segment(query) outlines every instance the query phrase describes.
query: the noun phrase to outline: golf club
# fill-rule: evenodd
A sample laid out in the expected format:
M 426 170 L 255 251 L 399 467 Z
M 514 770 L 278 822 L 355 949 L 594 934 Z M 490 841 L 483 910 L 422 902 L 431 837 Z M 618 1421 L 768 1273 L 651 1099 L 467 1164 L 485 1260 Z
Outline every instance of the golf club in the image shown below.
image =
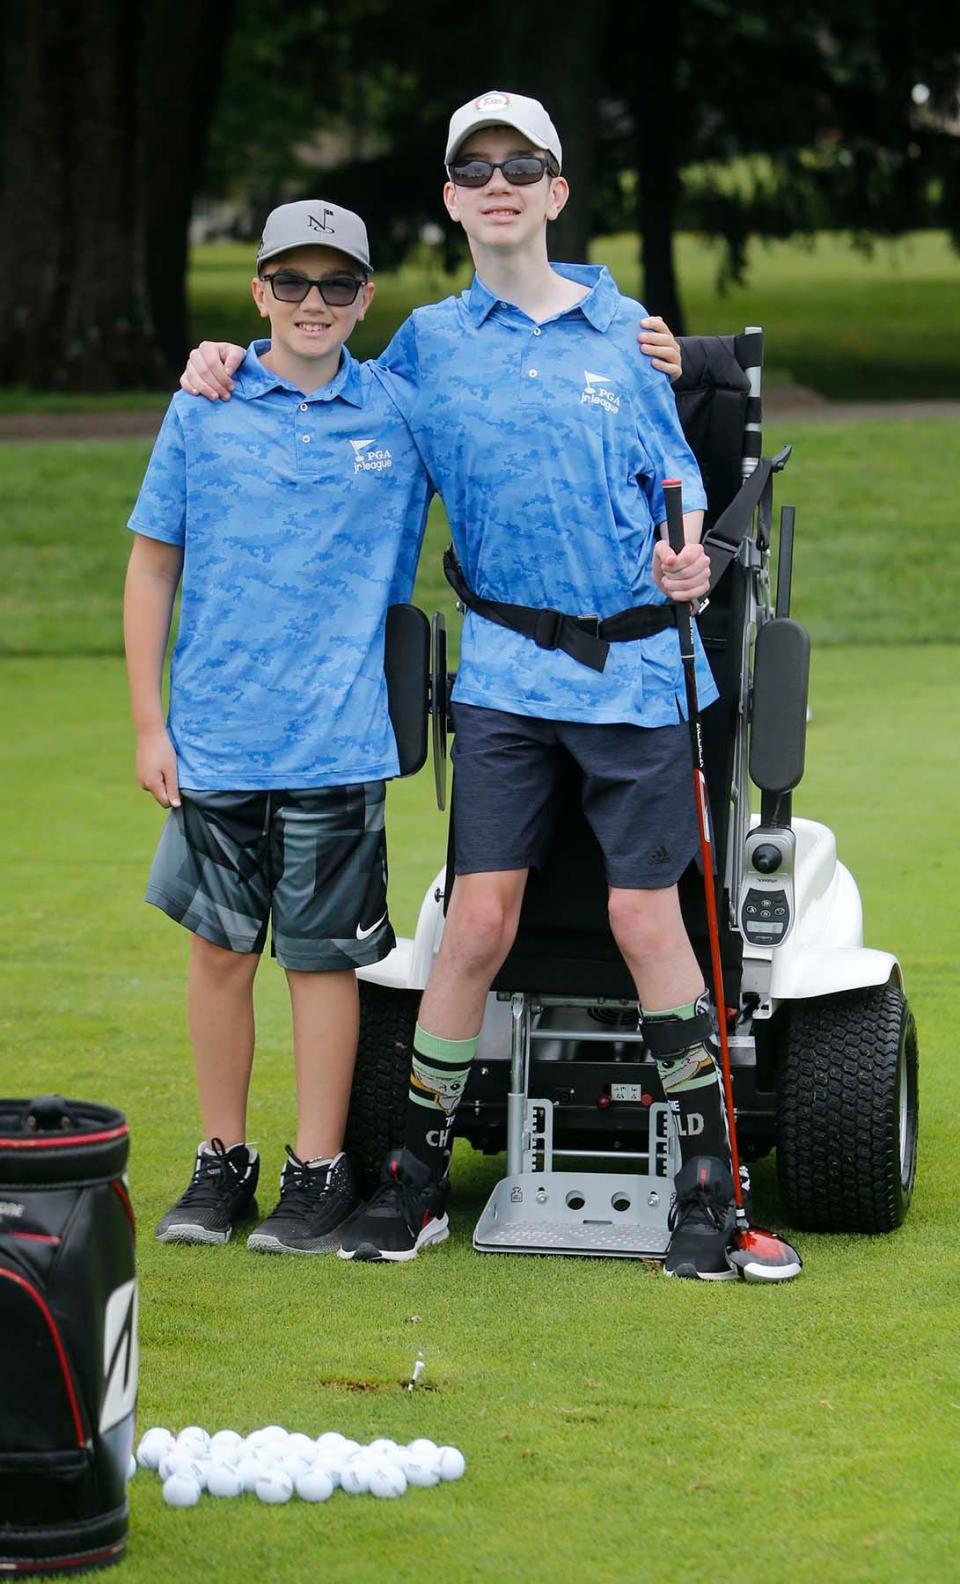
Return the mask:
M 702 864 L 715 1005 L 716 1009 L 725 1107 L 728 1126 L 737 1226 L 727 1258 L 742 1279 L 750 1281 L 788 1280 L 798 1275 L 803 1267 L 800 1255 L 787 1241 L 772 1232 L 750 1226 L 743 1199 L 726 1019 L 718 920 L 713 876 L 714 871 L 702 735 L 696 685 L 692 605 L 678 602 L 676 606 L 692 754 L 694 786 Z M 672 479 L 663 481 L 669 546 L 678 555 L 685 545 L 681 481 Z

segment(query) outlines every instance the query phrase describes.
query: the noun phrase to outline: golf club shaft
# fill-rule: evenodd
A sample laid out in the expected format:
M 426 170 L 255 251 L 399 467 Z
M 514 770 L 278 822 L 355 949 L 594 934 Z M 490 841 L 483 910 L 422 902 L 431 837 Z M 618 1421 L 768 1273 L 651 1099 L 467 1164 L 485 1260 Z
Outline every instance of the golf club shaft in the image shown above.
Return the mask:
M 694 784 L 714 992 L 720 1049 L 723 1087 L 728 1126 L 734 1193 L 738 1222 L 745 1222 L 726 1018 L 725 994 L 720 949 L 719 926 L 713 875 L 714 871 L 702 736 L 696 682 L 692 606 L 678 602 L 676 606 L 692 754 Z M 677 480 L 665 480 L 663 485 L 670 548 L 678 555 L 685 545 L 681 483 Z

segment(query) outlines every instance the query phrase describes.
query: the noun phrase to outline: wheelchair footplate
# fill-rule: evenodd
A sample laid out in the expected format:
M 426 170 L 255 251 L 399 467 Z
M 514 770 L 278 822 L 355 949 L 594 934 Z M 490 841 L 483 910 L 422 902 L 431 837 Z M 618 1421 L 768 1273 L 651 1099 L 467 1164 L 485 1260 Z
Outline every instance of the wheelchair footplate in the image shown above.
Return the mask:
M 660 1101 L 649 1108 L 649 1148 L 629 1156 L 624 1152 L 556 1150 L 553 1144 L 553 1102 L 527 1097 L 523 1109 L 523 1126 L 517 1162 L 523 1169 L 509 1173 L 495 1187 L 476 1226 L 472 1245 L 480 1253 L 558 1254 L 663 1260 L 669 1240 L 667 1220 L 679 1158 L 668 1106 Z M 556 1170 L 552 1164 L 558 1155 L 574 1157 L 571 1169 Z

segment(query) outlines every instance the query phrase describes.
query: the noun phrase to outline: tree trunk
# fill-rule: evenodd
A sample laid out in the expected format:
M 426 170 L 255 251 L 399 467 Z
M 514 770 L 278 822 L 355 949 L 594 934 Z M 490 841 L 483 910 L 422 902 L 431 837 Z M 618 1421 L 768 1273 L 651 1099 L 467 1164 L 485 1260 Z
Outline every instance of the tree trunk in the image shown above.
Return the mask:
M 136 139 L 135 67 L 141 8 L 134 0 L 102 0 L 94 13 L 79 0 L 60 0 L 59 4 L 10 6 L 4 14 L 5 130 L 0 196 L 0 269 L 9 294 L 10 328 L 0 343 L 0 378 L 5 382 L 49 389 L 104 390 L 151 383 L 161 371 L 146 302 L 134 159 Z
M 44 389 L 99 391 L 166 385 L 181 366 L 187 339 L 184 278 L 190 213 L 234 0 L 207 6 L 188 0 L 100 0 L 95 8 L 80 0 L 51 0 L 5 7 L 3 45 L 3 145 L 0 172 L 0 269 L 8 294 L 8 327 L 0 343 L 0 382 Z
M 684 112 L 677 93 L 676 68 L 682 44 L 683 0 L 674 0 L 665 8 L 657 10 L 650 36 L 655 39 L 655 58 L 651 57 L 648 70 L 636 73 L 637 87 L 633 102 L 637 141 L 637 197 L 642 277 L 642 299 L 649 313 L 662 315 L 676 334 L 683 334 L 684 318 L 674 260 L 674 226 L 680 191 L 677 121 Z
M 235 15 L 235 0 L 218 0 L 217 5 L 197 4 L 192 0 L 152 0 L 145 21 L 140 74 L 141 131 L 139 181 L 144 222 L 146 285 L 157 341 L 169 371 L 179 373 L 189 344 L 186 281 L 191 210 L 201 180 L 211 118 L 216 105 L 224 53 Z

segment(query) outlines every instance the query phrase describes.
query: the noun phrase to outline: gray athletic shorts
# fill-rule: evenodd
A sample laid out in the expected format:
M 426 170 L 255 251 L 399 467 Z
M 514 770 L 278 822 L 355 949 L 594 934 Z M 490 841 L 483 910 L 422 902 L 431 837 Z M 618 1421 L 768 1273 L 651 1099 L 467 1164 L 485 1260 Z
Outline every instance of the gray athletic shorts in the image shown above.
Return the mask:
M 457 703 L 452 706 L 456 734 L 452 751 L 455 770 L 453 795 L 455 872 L 461 874 L 541 867 L 552 837 L 552 808 L 557 781 L 565 760 L 573 759 L 582 773 L 582 808 L 603 852 L 607 883 L 616 888 L 662 889 L 676 883 L 698 848 L 698 835 L 689 734 L 687 723 L 653 728 L 616 723 L 576 723 L 546 720 Z
M 182 807 L 169 811 L 149 876 L 145 899 L 206 940 L 235 952 L 262 953 L 270 920 L 272 953 L 285 968 L 310 971 L 344 970 L 372 964 L 386 956 L 396 942 L 387 914 L 387 869 L 384 824 L 385 784 L 380 781 L 332 788 L 264 791 L 181 791 Z

